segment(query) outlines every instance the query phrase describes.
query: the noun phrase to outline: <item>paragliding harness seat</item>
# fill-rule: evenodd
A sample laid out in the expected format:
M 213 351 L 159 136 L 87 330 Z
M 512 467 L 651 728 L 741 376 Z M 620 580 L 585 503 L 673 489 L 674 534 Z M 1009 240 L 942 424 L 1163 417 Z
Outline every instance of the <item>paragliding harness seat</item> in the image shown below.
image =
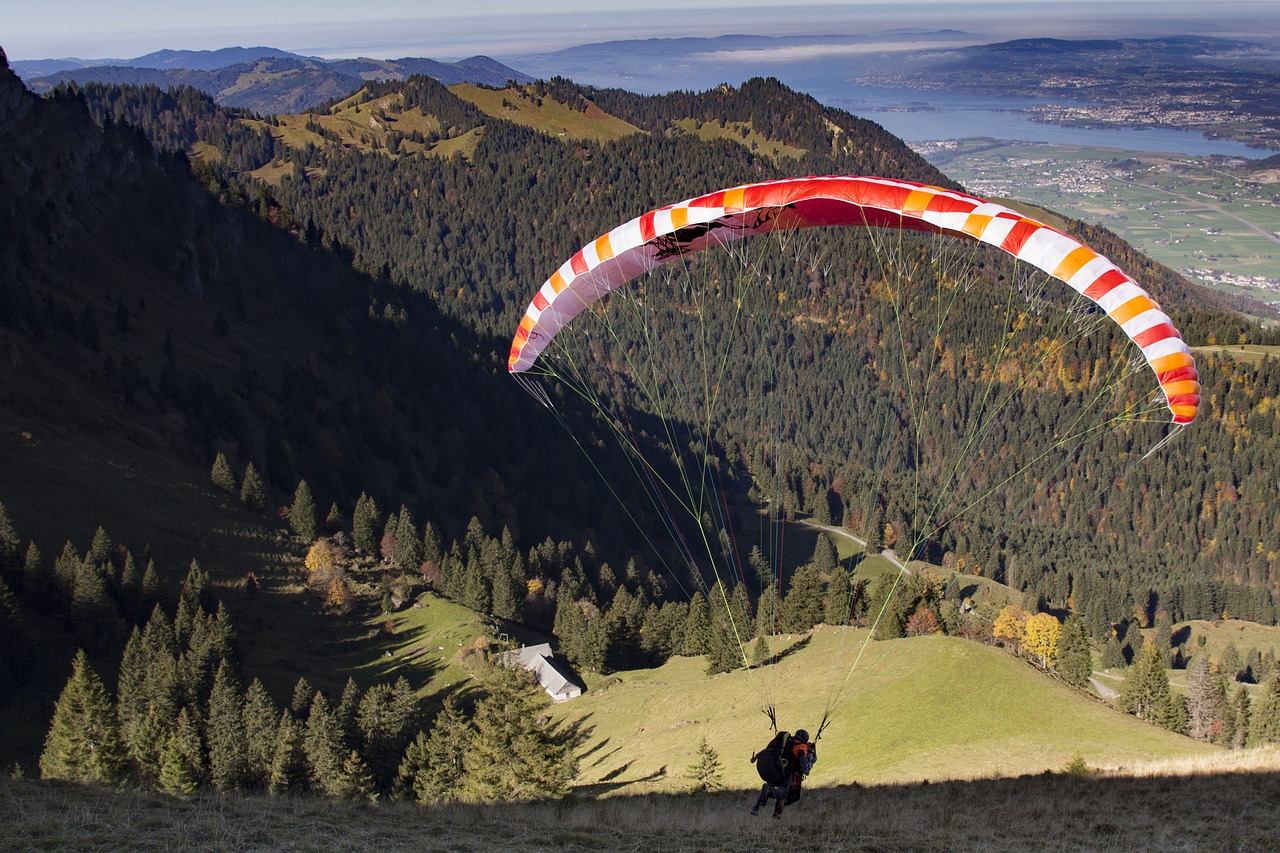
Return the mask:
M 763 796 L 771 796 L 779 801 L 779 810 L 783 803 L 792 804 L 798 801 L 800 794 L 799 778 L 807 772 L 808 768 L 801 766 L 793 766 L 794 762 L 790 754 L 792 743 L 791 734 L 785 731 L 779 731 L 765 747 L 750 758 L 755 765 L 759 776 L 771 790 L 762 793 Z

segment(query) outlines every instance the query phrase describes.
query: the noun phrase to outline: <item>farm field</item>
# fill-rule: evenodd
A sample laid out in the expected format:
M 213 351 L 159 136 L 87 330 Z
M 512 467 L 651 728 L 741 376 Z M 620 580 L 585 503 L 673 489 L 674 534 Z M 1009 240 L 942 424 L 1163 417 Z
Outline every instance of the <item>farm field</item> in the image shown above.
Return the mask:
M 986 139 L 968 139 L 928 144 L 921 153 L 976 194 L 1030 202 L 1114 230 L 1146 254 L 1198 282 L 1223 290 L 1242 292 L 1272 303 L 1280 303 L 1280 173 L 1254 169 L 1244 160 L 1061 145 L 1033 145 Z

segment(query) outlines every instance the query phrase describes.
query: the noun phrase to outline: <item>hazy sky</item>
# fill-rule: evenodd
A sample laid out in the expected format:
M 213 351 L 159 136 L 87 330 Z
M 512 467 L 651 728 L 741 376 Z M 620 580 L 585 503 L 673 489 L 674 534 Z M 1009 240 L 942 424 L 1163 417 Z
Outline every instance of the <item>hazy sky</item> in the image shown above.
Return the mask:
M 13 60 L 59 57 L 128 58 L 164 48 L 209 49 L 237 45 L 266 45 L 314 55 L 396 57 L 410 55 L 452 60 L 479 53 L 501 57 L 611 39 L 752 33 L 775 35 L 869 33 L 896 27 L 958 28 L 998 38 L 1032 35 L 1089 36 L 1188 33 L 1250 37 L 1276 37 L 1280 22 L 1275 0 L 1077 0 L 1071 3 L 1024 0 L 903 0 L 892 2 L 815 3 L 811 0 L 691 0 L 644 0 L 631 11 L 600 11 L 600 0 L 471 0 L 461 3 L 385 0 L 226 0 L 200 4 L 160 0 L 8 0 L 0 22 L 0 44 Z

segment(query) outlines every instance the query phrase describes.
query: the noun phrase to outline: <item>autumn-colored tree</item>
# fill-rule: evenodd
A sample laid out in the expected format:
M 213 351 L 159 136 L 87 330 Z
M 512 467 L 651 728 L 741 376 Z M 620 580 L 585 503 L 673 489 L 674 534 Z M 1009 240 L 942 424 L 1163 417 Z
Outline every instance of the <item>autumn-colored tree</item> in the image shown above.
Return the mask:
M 1003 642 L 1016 650 L 1020 648 L 1024 635 L 1026 621 L 1029 615 L 1019 604 L 1013 603 L 1005 606 L 999 613 L 993 623 L 993 634 L 996 639 Z
M 335 576 L 336 561 L 329 543 L 326 539 L 320 538 L 313 543 L 304 561 L 304 565 L 309 573 L 309 582 L 315 587 L 326 587 Z
M 921 607 L 914 611 L 907 620 L 905 631 L 908 636 L 924 636 L 939 633 L 941 630 L 937 616 L 933 609 L 929 607 Z
M 1038 613 L 1026 618 L 1024 625 L 1022 644 L 1023 649 L 1038 659 L 1042 669 L 1050 669 L 1056 661 L 1062 625 L 1056 617 L 1047 613 Z

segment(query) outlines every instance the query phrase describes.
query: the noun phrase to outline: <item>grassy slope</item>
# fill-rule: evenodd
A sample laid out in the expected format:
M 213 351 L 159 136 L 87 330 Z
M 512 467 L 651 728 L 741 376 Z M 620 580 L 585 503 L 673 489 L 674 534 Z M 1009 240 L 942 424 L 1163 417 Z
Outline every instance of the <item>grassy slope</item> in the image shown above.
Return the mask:
M 1205 765 L 1160 765 L 1129 777 L 1048 775 L 902 786 L 844 787 L 812 790 L 779 821 L 747 816 L 750 795 L 736 790 L 699 796 L 657 795 L 525 805 L 453 805 L 425 808 L 406 803 L 366 805 L 324 800 L 205 796 L 189 801 L 153 794 L 112 793 L 92 787 L 0 778 L 0 848 L 10 850 L 172 851 L 177 850 L 296 851 L 324 850 L 361 851 L 411 850 L 486 853 L 493 851 L 700 851 L 999 851 L 1259 851 L 1276 850 L 1272 804 L 1280 800 L 1280 749 L 1229 755 L 1226 760 Z
M 797 160 L 807 152 L 803 149 L 772 140 L 755 131 L 749 122 L 728 122 L 722 127 L 717 123 L 700 121 L 691 118 L 678 120 L 674 123 L 682 132 L 708 141 L 727 140 L 735 142 L 755 151 L 763 154 L 776 162 L 784 158 Z
M 532 88 L 525 86 L 500 90 L 489 89 L 471 84 L 456 84 L 448 89 L 460 98 L 471 103 L 487 114 L 538 130 L 549 135 L 594 142 L 604 142 L 641 132 L 638 128 L 591 105 L 583 112 L 578 112 L 549 97 L 544 97 L 539 101 L 532 96 Z
M 829 700 L 836 701 L 832 721 L 820 745 L 821 760 L 813 784 L 878 783 L 1030 773 L 1059 768 L 1078 754 L 1093 766 L 1118 766 L 1148 759 L 1213 753 L 1214 749 L 1130 718 L 999 650 L 955 638 L 927 637 L 869 644 L 862 653 L 865 631 L 826 628 L 818 630 L 807 645 L 790 655 L 785 650 L 799 638 L 779 638 L 783 658 L 773 667 L 706 678 L 702 659 L 677 658 L 657 670 L 624 673 L 559 708 L 559 715 L 582 733 L 580 781 L 591 793 L 663 791 L 678 787 L 702 737 L 721 754 L 729 787 L 750 787 L 757 778 L 747 758 L 769 738 L 768 723 L 760 707 L 773 701 L 783 728 L 816 727 Z

